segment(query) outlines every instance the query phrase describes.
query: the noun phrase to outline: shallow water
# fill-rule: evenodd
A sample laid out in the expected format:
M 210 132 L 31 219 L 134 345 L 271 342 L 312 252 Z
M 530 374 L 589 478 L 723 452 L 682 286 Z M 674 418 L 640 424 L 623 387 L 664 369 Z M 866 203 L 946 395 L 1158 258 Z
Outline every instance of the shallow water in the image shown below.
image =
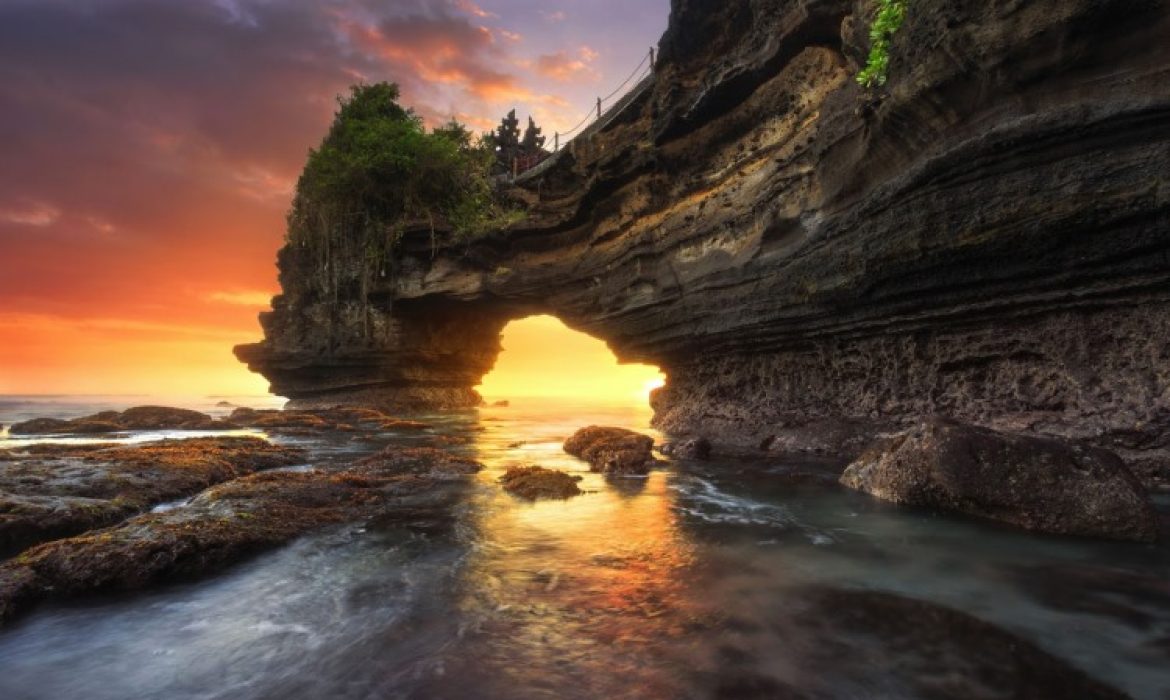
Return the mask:
M 889 506 L 833 486 L 810 465 L 675 462 L 643 479 L 604 479 L 561 451 L 561 441 L 579 427 L 597 422 L 648 430 L 648 409 L 516 402 L 510 407 L 424 418 L 441 434 L 470 437 L 464 451 L 488 465 L 467 491 L 456 530 L 432 537 L 343 526 L 311 536 L 206 580 L 119 599 L 101 598 L 41 609 L 0 634 L 0 698 L 305 698 L 918 697 L 922 688 L 904 682 L 937 650 L 897 644 L 860 635 L 825 608 L 810 607 L 825 588 L 888 592 L 961 610 L 1020 636 L 1094 677 L 1140 698 L 1170 699 L 1170 548 L 1031 536 L 995 526 Z M 586 494 L 565 502 L 524 503 L 502 492 L 495 483 L 506 467 L 523 462 L 580 474 Z M 385 434 L 374 440 L 302 441 L 320 461 L 339 462 L 388 442 L 409 443 L 427 436 Z M 71 404 L 36 406 L 38 415 L 81 415 L 90 411 Z M 0 424 L 18 419 L 0 402 Z

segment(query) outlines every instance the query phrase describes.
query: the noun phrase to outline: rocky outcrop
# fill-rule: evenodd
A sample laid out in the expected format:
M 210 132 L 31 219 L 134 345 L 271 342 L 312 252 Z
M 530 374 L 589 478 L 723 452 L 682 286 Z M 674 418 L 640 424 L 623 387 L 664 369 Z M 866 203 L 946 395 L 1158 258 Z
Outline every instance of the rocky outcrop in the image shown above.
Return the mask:
M 409 230 L 384 274 L 369 288 L 339 258 L 329 295 L 313 284 L 315 261 L 294 247 L 280 251 L 281 294 L 261 319 L 266 339 L 236 352 L 294 403 L 452 406 L 476 403 L 473 388 L 495 360 L 504 323 L 531 313 L 552 313 L 574 328 L 604 339 L 621 359 L 659 365 L 669 381 L 653 398 L 657 426 L 670 434 L 704 436 L 719 445 L 755 450 L 766 441 L 801 450 L 802 427 L 821 420 L 843 425 L 841 446 L 826 442 L 813 451 L 850 450 L 878 432 L 938 413 L 989 427 L 1127 445 L 1122 457 L 1146 474 L 1164 474 L 1170 406 L 1170 132 L 1170 10 L 1162 0 L 920 0 L 892 40 L 889 83 L 878 91 L 863 90 L 854 80 L 866 51 L 873 0 L 674 0 L 653 87 L 603 127 L 576 141 L 548 170 L 511 193 L 531 206 L 527 222 L 471 242 Z
M 1159 531 L 1152 506 L 1141 485 L 1116 455 L 1103 449 L 1066 444 L 1056 440 L 1005 433 L 935 420 L 886 440 L 851 464 L 840 478 L 842 484 L 888 501 L 962 513 L 1047 533 L 1082 535 L 1141 541 L 1154 541 Z
M 233 424 L 215 419 L 204 413 L 187 409 L 157 406 L 139 406 L 121 412 L 107 411 L 72 420 L 65 420 L 53 418 L 38 418 L 14 424 L 9 431 L 15 435 L 92 434 L 139 430 L 227 430 L 235 428 Z
M 98 445 L 33 445 L 23 449 L 0 453 L 0 557 L 10 556 L 31 545 L 111 525 L 160 503 L 191 496 L 208 487 L 258 471 L 297 464 L 306 459 L 303 450 L 276 446 L 255 437 L 172 440 L 133 446 Z
M 589 463 L 592 471 L 616 475 L 647 474 L 656 462 L 652 454 L 653 438 L 626 429 L 613 427 L 590 426 L 579 430 L 565 442 L 563 447 L 566 452 Z
M 529 500 L 554 499 L 564 500 L 583 493 L 577 484 L 582 480 L 579 476 L 575 477 L 561 471 L 551 470 L 536 466 L 510 467 L 500 479 L 501 484 L 506 491 Z
M 239 408 L 233 411 L 227 421 L 236 426 L 272 430 L 288 430 L 347 431 L 356 429 L 375 430 L 419 431 L 429 429 L 429 424 L 416 421 L 399 419 L 374 409 L 355 407 L 334 407 L 298 411 L 284 410 L 259 410 L 247 408 Z
M 425 530 L 433 529 L 435 521 L 450 520 L 449 512 L 456 498 L 442 483 L 458 481 L 478 470 L 479 464 L 438 450 L 412 449 L 384 452 L 377 460 L 360 463 L 340 472 L 268 472 L 237 479 L 205 491 L 182 508 L 135 517 L 118 526 L 40 545 L 0 566 L 0 622 L 6 622 L 39 601 L 103 591 L 140 589 L 162 581 L 207 575 L 249 555 L 281 544 L 326 525 L 367 520 L 380 526 L 411 527 L 417 520 Z
M 193 410 L 168 407 L 146 406 L 132 408 L 122 412 L 109 411 L 70 420 L 47 417 L 31 419 L 14 425 L 11 432 L 17 435 L 86 435 L 132 431 L 172 430 L 189 431 L 218 431 L 248 428 L 276 431 L 351 431 L 359 428 L 369 430 L 419 431 L 429 428 L 428 424 L 417 421 L 400 419 L 374 409 L 349 406 L 333 406 L 294 410 L 235 408 L 227 419 L 218 419 Z

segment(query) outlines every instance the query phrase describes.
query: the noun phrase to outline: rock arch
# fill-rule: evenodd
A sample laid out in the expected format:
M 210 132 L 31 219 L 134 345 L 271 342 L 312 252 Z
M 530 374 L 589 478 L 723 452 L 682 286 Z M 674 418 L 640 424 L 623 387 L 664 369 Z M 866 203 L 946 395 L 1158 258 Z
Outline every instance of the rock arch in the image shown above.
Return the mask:
M 933 0 L 917 3 L 895 41 L 890 83 L 879 93 L 865 92 L 852 80 L 865 53 L 868 2 L 756 0 L 716 3 L 675 0 L 654 87 L 631 105 L 629 114 L 579 142 L 549 170 L 511 193 L 532 206 L 525 224 L 468 243 L 411 232 L 397 252 L 397 272 L 363 297 L 322 303 L 305 290 L 295 249 L 280 253 L 283 293 L 263 320 L 266 339 L 237 353 L 296 403 L 351 401 L 393 405 L 457 406 L 475 401 L 471 389 L 492 364 L 503 324 L 524 314 L 547 313 L 608 342 L 619 358 L 662 366 L 670 383 L 653 399 L 659 427 L 740 446 L 784 445 L 793 426 L 809 425 L 830 450 L 914 416 L 939 412 L 982 424 L 1089 438 L 1119 448 L 1132 463 L 1166 458 L 1170 431 L 1170 148 L 1170 13 L 1165 4 L 1047 0 L 1022 5 Z M 751 21 L 712 21 L 726 11 Z

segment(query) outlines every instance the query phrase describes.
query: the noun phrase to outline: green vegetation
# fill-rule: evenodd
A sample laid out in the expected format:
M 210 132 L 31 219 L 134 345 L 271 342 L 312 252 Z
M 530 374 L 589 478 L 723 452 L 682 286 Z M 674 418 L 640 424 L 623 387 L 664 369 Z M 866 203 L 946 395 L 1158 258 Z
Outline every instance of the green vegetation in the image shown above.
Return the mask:
M 492 182 L 492 170 L 496 161 L 494 149 L 486 139 L 474 140 L 468 129 L 453 121 L 428 132 L 420 116 L 398 104 L 399 90 L 396 84 L 384 83 L 352 86 L 350 95 L 341 98 L 330 130 L 318 148 L 312 150 L 298 184 L 288 220 L 288 242 L 305 249 L 313 262 L 321 292 L 337 298 L 339 287 L 351 281 L 360 282 L 363 297 L 373 276 L 386 275 L 393 248 L 407 228 L 446 229 L 463 238 L 471 238 L 516 221 L 522 215 L 499 204 Z
M 905 19 L 909 0 L 879 0 L 879 8 L 870 29 L 871 46 L 866 67 L 857 75 L 857 82 L 868 88 L 884 85 L 887 79 L 891 39 L 902 25 Z

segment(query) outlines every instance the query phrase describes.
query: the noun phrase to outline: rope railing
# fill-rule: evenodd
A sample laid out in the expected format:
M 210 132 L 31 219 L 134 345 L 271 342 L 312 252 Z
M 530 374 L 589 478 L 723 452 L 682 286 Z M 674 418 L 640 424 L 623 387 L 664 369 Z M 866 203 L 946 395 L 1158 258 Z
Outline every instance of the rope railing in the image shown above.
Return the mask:
M 606 105 L 609 104 L 609 110 L 618 113 L 627 106 L 623 101 L 637 90 L 626 90 L 632 83 L 637 89 L 649 75 L 653 74 L 655 67 L 655 50 L 652 46 L 649 51 L 625 80 L 606 96 L 597 98 L 595 107 L 585 114 L 581 121 L 569 130 L 554 132 L 552 152 L 547 156 L 522 163 L 518 162 L 513 163 L 513 179 L 549 161 L 574 139 L 589 131 L 591 126 L 601 122 L 606 113 Z M 620 94 L 619 98 L 610 105 L 610 101 Z

